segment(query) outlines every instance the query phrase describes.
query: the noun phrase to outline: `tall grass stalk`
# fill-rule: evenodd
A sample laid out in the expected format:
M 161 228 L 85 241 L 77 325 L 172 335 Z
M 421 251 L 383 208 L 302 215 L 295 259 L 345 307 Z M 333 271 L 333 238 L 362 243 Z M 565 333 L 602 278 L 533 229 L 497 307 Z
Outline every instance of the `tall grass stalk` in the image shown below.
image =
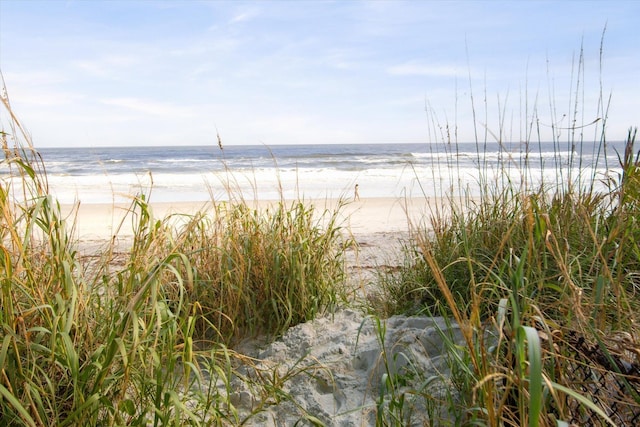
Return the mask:
M 343 239 L 338 220 L 341 206 L 320 214 L 302 201 L 278 202 L 266 210 L 253 209 L 240 197 L 230 194 L 231 203 L 214 203 L 212 209 L 189 216 L 179 214 L 156 219 L 147 194 L 133 196 L 126 218 L 133 223 L 133 239 L 123 262 L 115 262 L 113 242 L 106 245 L 97 265 L 84 262 L 74 235 L 76 209 L 65 218 L 56 199 L 49 193 L 44 163 L 13 111 L 6 96 L 1 97 L 8 129 L 0 134 L 4 156 L 0 165 L 0 386 L 0 421 L 6 426 L 87 425 L 237 425 L 248 421 L 275 399 L 290 399 L 282 393 L 282 387 L 255 373 L 250 380 L 246 369 L 260 371 L 249 359 L 229 349 L 227 345 L 251 334 L 279 335 L 287 328 L 334 307 L 345 296 L 343 256 L 349 241 Z M 244 414 L 232 405 L 233 382 L 245 380 L 260 390 L 253 409 Z M 301 418 L 315 419 L 301 410 Z
M 190 274 L 193 278 L 184 296 L 187 305 L 201 315 L 195 329 L 202 334 L 230 344 L 236 338 L 263 333 L 279 335 L 291 326 L 313 318 L 346 298 L 343 253 L 349 243 L 340 232 L 338 210 L 317 215 L 314 209 L 301 201 L 288 202 L 278 201 L 264 209 L 255 209 L 246 204 L 216 203 L 208 213 L 199 214 L 187 219 L 186 223 L 170 228 L 176 231 L 170 238 L 170 249 L 185 254 L 192 262 Z
M 399 271 L 381 276 L 381 283 L 386 291 L 387 313 L 402 312 L 449 316 L 459 324 L 466 340 L 462 355 L 454 341 L 448 344 L 456 393 L 450 405 L 462 411 L 462 422 L 501 425 L 607 424 L 627 424 L 640 419 L 638 389 L 633 384 L 640 380 L 638 275 L 640 267 L 640 180 L 640 151 L 635 147 L 636 129 L 630 130 L 618 163 L 619 175 L 602 176 L 582 163 L 583 147 L 592 142 L 599 156 L 611 151 L 604 132 L 609 101 L 601 94 L 597 109 L 599 117 L 586 117 L 584 105 L 584 54 L 581 48 L 574 70 L 567 125 L 554 103 L 555 89 L 550 85 L 549 113 L 556 156 L 549 168 L 557 171 L 551 181 L 530 176 L 529 165 L 542 141 L 537 94 L 534 106 L 525 102 L 525 148 L 517 158 L 506 154 L 500 170 L 490 171 L 484 158 L 488 135 L 503 148 L 505 135 L 505 105 L 499 101 L 499 118 L 495 133 L 486 124 L 484 136 L 477 139 L 479 197 L 472 196 L 464 187 L 450 193 L 443 204 L 451 209 L 451 215 L 443 215 L 444 210 L 435 210 L 430 229 L 413 229 L 414 245 L 407 245 L 405 263 Z M 585 140 L 584 131 L 594 128 L 594 141 Z M 444 141 L 452 154 L 456 141 Z M 514 175 L 514 166 L 520 165 L 519 176 Z

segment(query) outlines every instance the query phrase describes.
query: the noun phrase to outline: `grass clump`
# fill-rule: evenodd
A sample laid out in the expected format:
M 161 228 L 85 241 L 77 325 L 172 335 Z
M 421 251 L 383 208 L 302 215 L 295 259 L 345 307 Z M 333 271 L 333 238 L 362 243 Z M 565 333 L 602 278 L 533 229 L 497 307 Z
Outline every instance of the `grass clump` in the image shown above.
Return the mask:
M 145 195 L 133 198 L 127 217 L 133 222 L 133 240 L 122 259 L 116 259 L 116 247 L 107 245 L 96 263 L 86 263 L 73 238 L 74 214 L 64 217 L 57 201 L 49 194 L 44 163 L 3 95 L 2 102 L 10 128 L 1 132 L 3 155 L 0 168 L 0 424 L 9 426 L 76 425 L 240 425 L 248 421 L 274 400 L 290 399 L 246 357 L 229 349 L 228 344 L 247 334 L 267 334 L 273 336 L 334 306 L 342 298 L 344 281 L 343 257 L 346 246 L 339 233 L 338 210 L 319 215 L 300 200 L 288 205 L 281 201 L 265 211 L 250 208 L 247 203 L 217 204 L 213 209 L 190 216 L 177 215 L 156 219 Z M 237 381 L 248 383 L 258 397 L 250 408 L 235 408 L 232 397 Z
M 345 299 L 344 251 L 348 243 L 343 240 L 338 223 L 337 211 L 326 211 L 317 219 L 314 208 L 297 201 L 288 204 L 282 200 L 263 210 L 250 208 L 248 204 L 234 204 L 220 203 L 214 206 L 212 214 L 194 216 L 175 235 L 176 249 L 192 260 L 193 283 L 186 296 L 189 305 L 200 312 L 205 323 L 199 325 L 202 332 L 213 332 L 224 342 L 230 343 L 233 339 L 263 333 L 279 335 L 292 326 L 311 319 Z
M 538 107 L 525 105 L 525 111 L 533 111 L 518 153 L 504 147 L 503 116 L 496 134 L 483 125 L 496 140 L 504 157 L 497 164 L 487 161 L 486 144 L 476 141 L 479 194 L 453 187 L 444 197 L 443 208 L 435 207 L 428 227 L 414 227 L 400 271 L 380 274 L 385 304 L 378 307 L 384 315 L 403 313 L 445 316 L 460 327 L 462 341 L 448 339 L 443 332 L 444 347 L 449 358 L 451 391 L 444 403 L 459 425 L 636 425 L 640 420 L 640 332 L 638 325 L 640 253 L 640 151 L 636 145 L 637 129 L 630 129 L 616 164 L 608 164 L 607 155 L 611 148 L 604 131 L 607 113 L 602 93 L 598 103 L 598 119 L 578 121 L 585 108 L 579 106 L 584 60 L 581 52 L 573 106 L 573 126 L 553 129 L 554 156 L 545 166 L 540 143 Z M 596 127 L 595 143 L 585 142 L 584 128 Z M 555 170 L 553 175 L 532 176 L 537 167 Z M 444 138 L 449 153 L 457 153 L 456 143 Z M 597 160 L 591 165 L 582 163 L 585 152 Z M 551 100 L 551 123 L 556 123 L 556 107 Z M 568 129 L 568 141 L 561 143 L 560 134 Z M 446 171 L 455 160 L 446 159 Z M 423 392 L 424 401 L 433 399 Z
M 458 394 L 452 394 L 448 404 L 464 423 L 502 423 L 510 425 L 566 425 L 571 423 L 597 425 L 632 425 L 640 420 L 640 394 L 636 383 L 640 380 L 638 272 L 640 265 L 640 219 L 638 184 L 640 177 L 640 153 L 635 146 L 636 130 L 631 130 L 621 155 L 617 179 L 608 179 L 604 190 L 580 186 L 571 181 L 560 187 L 542 184 L 536 189 L 513 185 L 506 176 L 506 187 L 486 187 L 479 198 L 470 198 L 459 208 L 450 199 L 451 215 L 447 218 L 434 216 L 431 229 L 414 230 L 414 245 L 406 248 L 405 262 L 398 272 L 381 276 L 388 309 L 404 312 L 446 316 L 455 320 L 463 332 L 465 346 L 449 340 L 447 346 L 451 361 L 452 383 Z

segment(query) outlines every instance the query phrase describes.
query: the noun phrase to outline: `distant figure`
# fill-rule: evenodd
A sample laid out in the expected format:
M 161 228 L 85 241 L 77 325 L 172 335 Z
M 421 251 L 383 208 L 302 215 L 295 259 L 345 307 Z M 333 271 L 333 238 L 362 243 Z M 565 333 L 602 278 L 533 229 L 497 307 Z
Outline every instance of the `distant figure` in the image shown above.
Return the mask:
M 359 185 L 357 184 L 355 184 L 354 193 L 354 201 L 356 200 L 360 200 L 359 191 Z

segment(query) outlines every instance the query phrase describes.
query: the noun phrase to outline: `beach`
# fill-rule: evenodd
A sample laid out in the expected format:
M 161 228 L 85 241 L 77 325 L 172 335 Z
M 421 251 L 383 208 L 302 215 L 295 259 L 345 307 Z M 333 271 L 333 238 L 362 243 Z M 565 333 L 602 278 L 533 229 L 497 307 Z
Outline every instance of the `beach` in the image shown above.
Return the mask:
M 255 360 L 254 370 L 286 376 L 292 369 L 303 369 L 314 374 L 303 373 L 291 377 L 283 386 L 283 390 L 292 396 L 292 400 L 269 406 L 248 421 L 249 426 L 278 426 L 293 425 L 306 413 L 329 425 L 354 426 L 375 425 L 375 405 L 383 374 L 387 368 L 402 371 L 410 360 L 414 367 L 420 365 L 425 372 L 441 376 L 447 372 L 446 362 L 441 353 L 440 331 L 448 331 L 459 339 L 459 330 L 439 318 L 411 318 L 396 316 L 381 320 L 385 326 L 385 344 L 381 343 L 374 320 L 358 309 L 356 300 L 352 306 L 343 306 L 322 315 L 312 321 L 294 326 L 275 342 L 259 337 L 248 337 L 234 349 Z M 438 200 L 425 199 L 364 198 L 346 203 L 342 208 L 342 230 L 347 238 L 351 238 L 358 244 L 346 253 L 348 281 L 362 288 L 365 293 L 376 294 L 376 268 L 387 268 L 401 261 L 401 250 L 408 242 L 410 225 L 426 219 Z M 123 252 L 130 242 L 132 231 L 129 205 L 82 204 L 74 211 L 74 205 L 62 205 L 65 215 L 75 212 L 75 233 L 81 252 L 87 255 L 100 252 L 113 238 Z M 211 204 L 195 202 L 151 203 L 154 218 L 159 219 L 210 211 Z M 230 399 L 240 414 L 250 415 L 259 399 L 244 382 L 236 379 Z M 313 205 L 320 222 L 323 211 L 335 209 L 342 201 L 335 199 L 306 201 L 306 205 Z M 278 201 L 258 201 L 248 205 L 260 210 L 267 209 Z M 384 366 L 382 354 L 388 350 L 392 361 L 390 366 Z M 434 381 L 433 387 L 441 387 L 440 381 Z M 363 299 L 373 296 L 360 294 Z
M 412 146 L 396 153 L 395 160 L 385 159 L 378 151 L 334 156 L 322 147 L 308 147 L 303 155 L 288 149 L 289 169 L 277 169 L 263 161 L 262 169 L 243 170 L 241 163 L 247 161 L 238 150 L 235 170 L 223 170 L 207 180 L 200 169 L 188 170 L 201 153 L 194 149 L 177 158 L 158 149 L 137 158 L 134 151 L 121 155 L 108 149 L 96 165 L 110 165 L 109 174 L 84 165 L 90 153 L 59 159 L 60 166 L 51 179 L 53 194 L 61 197 L 61 207 L 82 260 L 90 268 L 102 261 L 127 267 L 135 228 L 143 211 L 153 223 L 164 220 L 172 231 L 196 215 L 214 215 L 237 201 L 250 210 L 249 223 L 265 214 L 257 233 L 229 234 L 232 249 L 210 243 L 187 252 L 188 262 L 204 261 L 205 269 L 219 264 L 219 259 L 197 258 L 209 249 L 236 257 L 225 260 L 229 277 L 242 279 L 227 289 L 244 289 L 246 283 L 268 292 L 280 282 L 269 275 L 258 276 L 256 282 L 248 282 L 240 266 L 266 266 L 265 272 L 286 273 L 293 295 L 304 294 L 302 286 L 313 285 L 307 278 L 334 270 L 345 296 L 322 305 L 318 310 L 286 325 L 269 337 L 260 334 L 260 328 L 278 316 L 278 310 L 257 314 L 262 307 L 286 308 L 276 296 L 235 314 L 233 322 L 255 321 L 257 334 L 225 332 L 228 348 L 234 355 L 234 372 L 221 380 L 206 364 L 198 365 L 199 381 L 192 382 L 184 400 L 195 405 L 194 396 L 213 395 L 232 406 L 235 419 L 248 426 L 337 425 L 348 427 L 377 425 L 381 415 L 401 411 L 411 418 L 412 425 L 452 424 L 460 397 L 451 379 L 452 349 L 465 348 L 460 326 L 449 318 L 399 315 L 407 311 L 386 310 L 400 294 L 407 304 L 421 305 L 416 296 L 428 285 L 424 276 L 402 278 L 401 288 L 389 292 L 384 280 L 395 280 L 387 273 L 406 272 L 406 266 L 428 259 L 412 239 L 414 230 L 429 233 L 432 218 L 445 222 L 453 206 L 474 209 L 480 186 L 496 179 L 497 170 L 490 163 L 482 180 L 469 173 L 476 161 L 471 151 L 457 153 L 458 162 L 435 168 Z M 282 203 L 287 215 L 314 213 L 312 226 L 341 233 L 331 246 L 344 251 L 336 265 L 322 256 L 332 251 L 318 245 L 320 252 L 299 252 L 317 239 L 304 223 L 300 235 L 290 222 L 273 221 L 269 215 Z M 533 175 L 550 176 L 551 185 L 572 168 L 536 170 L 530 174 L 522 174 L 509 163 L 496 186 L 508 184 L 517 189 L 522 179 L 536 187 Z M 281 255 L 273 239 L 287 240 L 288 234 L 269 234 L 271 230 L 292 230 L 295 238 Z M 156 258 L 141 244 L 136 257 L 152 264 L 175 258 Z M 293 276 L 281 262 L 292 252 L 297 254 Z M 255 242 L 269 249 L 252 259 L 252 235 L 260 236 Z M 193 347 L 202 352 L 213 351 L 211 342 L 203 340 Z M 213 277 L 213 286 L 202 288 L 219 292 L 221 280 Z M 151 226 L 141 238 L 153 241 L 156 237 Z M 310 275 L 300 266 L 319 266 Z M 265 387 L 275 390 L 276 395 L 264 397 Z M 63 167 L 77 170 L 76 175 L 65 174 Z M 133 200 L 134 194 L 146 194 L 144 200 Z M 410 174 L 412 166 L 421 172 L 419 176 Z M 301 157 L 309 160 L 302 168 L 298 162 Z M 460 168 L 456 174 L 450 173 L 450 166 Z M 204 166 L 216 163 L 203 158 Z M 599 168 L 589 176 L 600 176 Z M 295 210 L 300 202 L 307 208 Z M 167 332 L 158 323 L 159 333 Z M 165 302 L 157 302 L 159 311 Z M 69 200 L 83 200 L 75 205 Z
M 313 206 L 320 225 L 322 225 L 322 215 L 325 210 L 332 211 L 341 203 L 340 216 L 342 223 L 339 225 L 346 235 L 352 235 L 356 240 L 366 242 L 367 247 L 375 244 L 380 237 L 389 235 L 398 236 L 407 235 L 410 224 L 417 225 L 432 212 L 439 200 L 432 198 L 389 198 L 363 198 L 359 200 L 319 199 L 303 201 L 306 205 Z M 114 204 L 100 203 L 86 204 L 61 204 L 63 216 L 75 221 L 74 236 L 78 241 L 82 249 L 88 250 L 115 237 L 118 241 L 126 245 L 133 235 L 131 212 L 131 204 Z M 149 203 L 155 219 L 163 219 L 171 216 L 178 220 L 181 215 L 193 215 L 199 212 L 211 212 L 211 202 L 193 202 L 178 201 Z M 247 201 L 248 205 L 260 211 L 279 202 L 272 200 L 254 201 Z M 283 201 L 287 206 L 289 201 Z
M 532 3 L 418 2 L 64 2 L 0 0 L 0 405 L 0 426 L 155 426 L 340 427 L 496 425 L 519 426 L 640 425 L 640 152 L 637 139 L 637 82 L 633 16 L 640 15 L 640 2 L 559 2 L 549 9 Z
M 323 227 L 323 215 L 325 211 L 332 212 L 341 204 L 339 219 L 342 234 L 345 239 L 352 239 L 357 245 L 345 251 L 347 268 L 350 283 L 355 287 L 371 289 L 371 284 L 377 268 L 381 266 L 392 267 L 401 262 L 402 250 L 408 241 L 410 228 L 420 225 L 441 202 L 441 199 L 417 198 L 408 199 L 388 198 L 363 198 L 359 200 L 344 201 L 339 199 L 309 200 L 303 203 L 313 207 L 319 225 Z M 134 220 L 132 216 L 132 204 L 117 204 L 96 203 L 92 204 L 61 204 L 62 215 L 75 224 L 73 236 L 82 255 L 92 257 L 112 244 L 117 252 L 126 253 L 132 241 Z M 180 222 L 198 213 L 212 213 L 212 203 L 175 201 L 150 203 L 151 210 L 156 220 L 171 218 L 175 221 Z M 247 205 L 259 210 L 264 210 L 280 202 L 273 200 L 247 201 Z M 285 205 L 289 205 L 292 201 L 284 201 Z
M 526 235 L 545 225 L 544 243 L 550 259 L 556 256 L 554 241 L 569 227 L 563 226 L 551 232 L 552 223 L 538 221 L 550 214 L 530 215 L 530 203 L 547 199 L 543 191 L 521 199 L 515 186 L 511 198 L 477 199 L 468 187 L 457 187 L 457 194 L 445 198 L 446 186 L 426 197 L 369 197 L 395 180 L 382 169 L 369 168 L 375 180 L 358 180 L 355 194 L 353 184 L 335 181 L 328 194 L 349 194 L 340 198 L 287 197 L 291 192 L 302 194 L 292 177 L 279 200 L 253 190 L 262 200 L 246 198 L 251 188 L 210 191 L 212 202 L 201 199 L 208 192 L 197 184 L 198 174 L 179 176 L 187 189 L 163 187 L 152 194 L 132 187 L 130 192 L 107 193 L 113 182 L 129 179 L 128 174 L 73 176 L 86 187 L 66 188 L 60 180 L 72 178 L 60 172 L 52 189 L 63 196 L 61 221 L 54 215 L 36 223 L 45 232 L 52 250 L 58 250 L 52 258 L 64 268 L 59 276 L 45 274 L 22 287 L 44 298 L 41 283 L 58 286 L 58 277 L 70 278 L 67 267 L 77 260 L 83 265 L 75 291 L 82 293 L 82 306 L 72 307 L 84 316 L 97 313 L 86 326 L 95 329 L 94 320 L 111 315 L 100 332 L 114 343 L 122 343 L 129 333 L 145 332 L 148 341 L 132 347 L 141 354 L 166 345 L 153 375 L 168 375 L 165 389 L 158 392 L 176 395 L 182 408 L 199 408 L 204 423 L 220 415 L 231 425 L 264 426 L 317 425 L 353 427 L 379 425 L 392 418 L 412 421 L 401 425 L 453 425 L 464 412 L 465 389 L 452 374 L 467 364 L 457 353 L 471 354 L 477 338 L 492 347 L 496 336 L 491 324 L 472 326 L 483 334 L 470 337 L 468 320 L 424 305 L 443 302 L 461 278 L 455 267 L 466 253 L 447 258 L 447 247 L 438 247 L 440 236 L 457 247 L 476 244 L 491 253 L 499 242 L 514 255 L 523 241 L 513 230 L 523 222 Z M 455 231 L 467 225 L 453 221 L 453 234 L 437 221 L 447 222 L 453 207 L 473 210 L 477 207 L 496 206 L 486 222 L 509 229 Z M 302 300 L 312 309 L 300 314 L 285 310 L 316 285 L 332 284 L 331 299 L 320 302 L 321 292 Z M 428 276 L 438 271 L 449 274 L 441 297 Z M 301 175 L 307 188 L 316 183 L 311 176 L 321 171 L 315 164 Z M 180 161 L 169 160 L 171 173 L 157 171 L 170 184 Z M 502 271 L 494 275 L 501 282 L 483 284 L 481 289 L 503 290 Z M 419 187 L 432 191 L 441 181 L 424 179 Z M 455 295 L 461 301 L 446 301 L 449 307 L 466 306 L 465 294 Z M 145 228 L 134 245 L 133 237 L 142 215 Z M 59 232 L 69 233 L 72 245 L 59 245 Z M 143 381 L 156 381 L 146 366 L 139 371 Z M 196 216 L 196 225 L 185 234 L 180 226 Z M 195 325 L 203 306 L 206 311 L 206 324 Z M 224 212 L 211 230 L 207 216 L 212 216 Z M 411 239 L 431 236 L 428 248 Z M 177 327 L 200 327 L 197 333 L 178 331 Z M 77 334 L 74 339 L 89 338 L 94 343 L 93 332 Z M 515 185 L 510 175 L 495 185 Z M 99 369 L 110 374 L 118 367 L 114 364 Z M 519 256 L 537 254 L 541 244 Z M 140 400 L 146 399 L 147 384 L 142 384 Z M 209 275 L 221 265 L 224 276 Z M 350 171 L 354 183 L 363 171 Z M 276 321 L 282 321 L 279 330 L 267 328 Z M 540 233 L 528 237 L 539 245 Z M 500 264 L 510 267 L 516 255 Z M 282 182 L 276 179 L 270 183 L 277 190 Z M 188 199 L 196 188 L 200 199 Z M 212 411 L 211 404 L 220 405 L 221 412 Z M 32 210 L 15 205 L 18 213 Z M 285 283 L 280 294 L 271 291 Z M 75 197 L 83 203 L 67 203 Z M 52 305 L 44 299 L 41 308 Z M 134 194 L 147 194 L 136 200 Z

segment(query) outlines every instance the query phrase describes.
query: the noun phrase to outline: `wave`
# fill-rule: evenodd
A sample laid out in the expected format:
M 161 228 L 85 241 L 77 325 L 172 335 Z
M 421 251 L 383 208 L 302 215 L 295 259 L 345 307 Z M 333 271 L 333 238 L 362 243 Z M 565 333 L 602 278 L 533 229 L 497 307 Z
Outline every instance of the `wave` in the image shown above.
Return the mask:
M 567 162 L 574 154 L 569 150 L 555 150 L 552 143 L 526 154 L 521 145 L 514 145 L 511 150 L 501 150 L 497 144 L 462 144 L 454 145 L 432 144 L 406 144 L 362 145 L 275 146 L 270 149 L 264 146 L 231 146 L 221 153 L 215 147 L 151 147 L 44 150 L 43 154 L 50 184 L 63 203 L 79 199 L 86 203 L 110 202 L 114 194 L 129 195 L 147 191 L 153 186 L 153 197 L 157 200 L 207 200 L 213 190 L 217 197 L 223 197 L 226 183 L 231 182 L 242 191 L 261 198 L 277 198 L 280 186 L 288 197 L 296 190 L 308 197 L 338 197 L 342 194 L 352 194 L 354 185 L 359 183 L 361 197 L 399 197 L 416 189 L 416 182 L 420 180 L 430 196 L 450 188 L 477 188 L 479 165 L 485 173 L 508 173 L 517 183 L 526 168 L 528 176 L 554 183 L 557 168 L 569 169 Z M 584 152 L 573 165 L 603 167 L 602 163 L 595 164 L 593 152 Z M 488 151 L 478 153 L 485 145 Z
M 408 194 L 415 196 L 443 196 L 450 188 L 468 190 L 473 195 L 479 192 L 480 173 L 477 167 L 462 167 L 452 164 L 433 167 L 412 168 L 404 167 L 373 167 L 360 170 L 349 170 L 330 168 L 298 169 L 294 168 L 258 168 L 242 170 L 179 173 L 173 172 L 151 173 L 131 173 L 82 175 L 50 174 L 48 178 L 50 188 L 61 203 L 71 203 L 79 199 L 83 203 L 109 203 L 115 199 L 125 201 L 140 193 L 152 193 L 151 199 L 157 201 L 208 201 L 213 192 L 219 200 L 227 197 L 229 192 L 239 192 L 247 197 L 269 200 L 279 198 L 281 188 L 285 197 L 303 196 L 309 198 L 339 197 L 352 194 L 355 183 L 359 184 L 361 197 L 402 197 Z M 563 181 L 558 176 L 558 168 L 529 167 L 526 171 L 528 185 L 536 187 L 538 183 L 554 184 Z M 497 180 L 507 176 L 514 186 L 523 181 L 524 169 L 516 166 L 499 168 L 487 168 L 482 171 L 484 180 Z M 584 177 L 593 177 L 597 180 L 617 171 L 613 169 L 600 168 L 593 170 L 582 171 Z M 570 173 L 575 177 L 582 172 L 577 168 L 564 168 L 562 173 L 565 177 Z

